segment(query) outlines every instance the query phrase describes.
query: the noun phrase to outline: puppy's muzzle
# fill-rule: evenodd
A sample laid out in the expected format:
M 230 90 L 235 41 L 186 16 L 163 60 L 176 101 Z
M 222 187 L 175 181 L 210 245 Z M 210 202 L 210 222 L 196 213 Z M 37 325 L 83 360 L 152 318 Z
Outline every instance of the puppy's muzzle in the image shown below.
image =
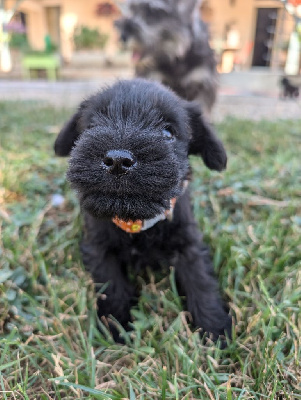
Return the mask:
M 128 173 L 133 167 L 136 163 L 136 159 L 131 152 L 124 150 L 109 150 L 105 155 L 103 159 L 103 164 L 107 172 L 114 175 L 119 176 Z

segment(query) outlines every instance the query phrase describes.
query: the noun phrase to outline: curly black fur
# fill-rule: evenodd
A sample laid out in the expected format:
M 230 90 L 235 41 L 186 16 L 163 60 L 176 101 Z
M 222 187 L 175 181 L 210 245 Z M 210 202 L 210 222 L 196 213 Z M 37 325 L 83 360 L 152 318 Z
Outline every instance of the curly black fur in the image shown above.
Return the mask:
M 130 309 L 135 301 L 135 289 L 128 279 L 127 272 L 129 267 L 139 270 L 149 266 L 154 268 L 173 265 L 180 293 L 186 296 L 187 308 L 192 315 L 195 326 L 200 327 L 206 332 L 212 333 L 215 340 L 224 333 L 231 337 L 231 320 L 220 297 L 208 250 L 202 241 L 202 236 L 194 219 L 188 192 L 183 185 L 189 173 L 188 154 L 200 155 L 208 168 L 220 171 L 226 167 L 227 157 L 223 146 L 209 125 L 204 122 L 198 105 L 182 100 L 164 86 L 140 79 L 121 81 L 84 101 L 69 122 L 63 128 L 55 143 L 55 154 L 62 156 L 70 155 L 67 177 L 78 194 L 84 216 L 84 236 L 81 247 L 84 264 L 91 273 L 96 284 L 108 283 L 105 294 L 98 299 L 98 313 L 100 318 L 107 317 L 114 339 L 119 340 L 119 333 L 110 321 L 110 316 L 115 317 L 127 330 L 130 319 Z M 114 224 L 111 219 L 117 216 L 125 221 L 154 218 L 169 208 L 170 200 L 175 196 L 177 200 L 172 220 L 162 220 L 147 230 L 134 234 L 126 233 Z

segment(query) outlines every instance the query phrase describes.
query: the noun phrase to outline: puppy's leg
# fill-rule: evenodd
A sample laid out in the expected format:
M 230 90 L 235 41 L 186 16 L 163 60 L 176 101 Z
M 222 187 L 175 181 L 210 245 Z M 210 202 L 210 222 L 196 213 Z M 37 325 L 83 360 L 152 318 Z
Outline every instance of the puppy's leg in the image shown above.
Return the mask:
M 130 309 L 134 302 L 135 291 L 127 278 L 125 268 L 121 257 L 116 249 L 116 238 L 111 237 L 109 229 L 107 229 L 105 222 L 93 220 L 95 218 L 85 215 L 86 229 L 85 236 L 81 245 L 81 249 L 83 262 L 86 268 L 91 274 L 96 287 L 96 291 L 100 291 L 97 301 L 98 311 L 98 316 L 109 328 L 115 341 L 122 342 L 119 336 L 119 332 L 115 324 L 110 318 L 112 315 L 127 331 L 130 318 Z M 104 284 L 106 289 L 101 290 Z
M 214 276 L 213 267 L 210 258 L 208 248 L 202 243 L 200 233 L 195 229 L 191 229 L 188 235 L 189 241 L 183 249 L 183 246 L 175 264 L 176 279 L 179 285 L 180 293 L 186 296 L 187 309 L 192 314 L 194 325 L 203 329 L 202 331 L 213 334 L 213 340 L 217 340 L 220 335 L 226 335 L 231 339 L 231 318 L 228 314 L 219 293 L 217 280 Z
M 98 248 L 82 245 L 82 251 L 83 261 L 84 263 L 92 273 L 93 281 L 95 282 L 96 290 L 101 289 L 101 285 L 106 285 L 105 290 L 98 295 L 97 303 L 98 311 L 98 315 L 101 321 L 108 327 L 111 332 L 113 337 L 116 342 L 122 342 L 119 336 L 119 332 L 114 323 L 110 318 L 112 316 L 128 331 L 128 323 L 131 318 L 130 313 L 130 309 L 133 304 L 134 294 L 134 288 L 131 286 L 124 273 L 120 262 L 114 254 L 106 253 L 105 255 L 100 252 Z

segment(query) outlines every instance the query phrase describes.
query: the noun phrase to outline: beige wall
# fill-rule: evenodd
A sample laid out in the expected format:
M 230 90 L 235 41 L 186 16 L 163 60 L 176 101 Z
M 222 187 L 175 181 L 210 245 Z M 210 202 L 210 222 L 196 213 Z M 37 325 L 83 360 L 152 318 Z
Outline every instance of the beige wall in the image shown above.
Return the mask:
M 114 18 L 96 16 L 96 11 L 97 0 L 24 0 L 18 9 L 26 14 L 27 22 L 27 31 L 29 42 L 34 49 L 43 50 L 45 46 L 44 37 L 48 34 L 45 13 L 45 7 L 57 6 L 61 7 L 60 27 L 61 31 L 61 54 L 68 61 L 71 57 L 74 49 L 72 39 L 74 28 L 78 25 L 86 25 L 92 28 L 97 28 L 104 33 L 109 33 L 109 39 L 106 48 L 106 52 L 110 55 L 114 54 L 118 49 L 118 38 L 113 25 Z M 8 5 L 14 4 L 12 0 Z
M 210 29 L 212 38 L 219 39 L 223 39 L 224 37 L 226 24 L 235 23 L 240 33 L 242 47 L 246 41 L 249 40 L 252 32 L 253 12 L 253 0 L 236 0 L 235 6 L 231 6 L 229 1 L 223 1 L 223 5 L 221 6 L 221 0 L 211 0 L 208 2 L 212 10 L 210 25 Z
M 87 25 L 93 28 L 97 28 L 103 32 L 109 34 L 109 41 L 106 47 L 106 52 L 111 56 L 119 50 L 117 33 L 113 27 L 113 20 L 116 18 L 106 17 L 98 17 L 95 12 L 98 0 L 25 0 L 21 3 L 20 10 L 27 14 L 28 28 L 28 35 L 31 45 L 37 49 L 44 49 L 44 38 L 47 33 L 47 27 L 45 15 L 45 7 L 52 6 L 61 6 L 60 20 L 61 36 L 61 53 L 66 60 L 70 59 L 74 50 L 72 39 L 74 29 L 76 25 Z M 226 25 L 235 23 L 235 26 L 240 36 L 240 46 L 236 53 L 241 62 L 242 68 L 247 68 L 251 66 L 252 58 L 252 50 L 250 50 L 254 41 L 256 25 L 257 8 L 275 7 L 284 10 L 281 2 L 277 0 L 234 0 L 232 6 L 230 0 L 203 0 L 203 5 L 208 4 L 207 10 L 203 16 L 209 22 L 213 47 L 218 50 L 224 46 L 225 32 Z M 287 12 L 283 12 L 283 18 L 278 18 L 277 25 L 276 40 L 288 40 L 291 31 L 293 26 L 293 19 L 289 16 Z M 277 65 L 283 54 L 274 47 L 272 55 L 272 65 Z
M 275 38 L 275 44 L 280 40 L 287 40 L 288 36 L 292 29 L 294 24 L 293 19 L 284 9 L 280 1 L 276 0 L 235 0 L 232 7 L 229 0 L 224 0 L 222 3 L 221 0 L 202 0 L 207 3 L 210 9 L 205 8 L 204 16 L 209 22 L 212 41 L 212 46 L 218 51 L 225 38 L 225 32 L 226 24 L 234 23 L 240 35 L 240 47 L 237 53 L 239 59 L 243 61 L 242 68 L 247 68 L 251 66 L 253 53 L 251 49 L 254 42 L 256 26 L 257 8 L 278 8 L 279 10 Z M 276 66 L 283 55 L 281 55 L 279 49 L 274 46 L 272 54 L 272 66 Z
M 62 54 L 67 60 L 71 57 L 73 50 L 72 35 L 76 25 L 87 25 L 92 28 L 98 28 L 101 32 L 109 34 L 109 39 L 106 48 L 106 53 L 113 54 L 117 51 L 118 45 L 117 35 L 113 27 L 113 22 L 114 18 L 108 17 L 100 17 L 96 15 L 96 9 L 97 1 L 93 0 L 62 0 L 61 26 L 62 42 Z
M 47 33 L 46 31 L 46 27 L 44 11 L 43 7 L 41 2 L 34 0 L 24 0 L 20 5 L 18 9 L 26 14 L 27 22 L 28 27 L 27 32 L 28 39 L 33 48 L 39 50 L 43 50 L 45 46 L 44 42 L 44 38 Z M 12 8 L 16 1 L 12 0 L 7 3 L 7 7 Z

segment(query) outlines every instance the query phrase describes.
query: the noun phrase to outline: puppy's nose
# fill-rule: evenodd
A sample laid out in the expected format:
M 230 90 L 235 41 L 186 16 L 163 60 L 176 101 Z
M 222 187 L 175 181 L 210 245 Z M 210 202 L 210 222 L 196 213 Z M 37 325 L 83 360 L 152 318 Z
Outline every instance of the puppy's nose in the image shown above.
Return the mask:
M 126 173 L 133 167 L 136 162 L 135 158 L 134 157 L 129 151 L 123 150 L 109 150 L 105 155 L 103 160 L 103 164 L 104 164 L 108 172 L 114 175 L 121 175 Z

